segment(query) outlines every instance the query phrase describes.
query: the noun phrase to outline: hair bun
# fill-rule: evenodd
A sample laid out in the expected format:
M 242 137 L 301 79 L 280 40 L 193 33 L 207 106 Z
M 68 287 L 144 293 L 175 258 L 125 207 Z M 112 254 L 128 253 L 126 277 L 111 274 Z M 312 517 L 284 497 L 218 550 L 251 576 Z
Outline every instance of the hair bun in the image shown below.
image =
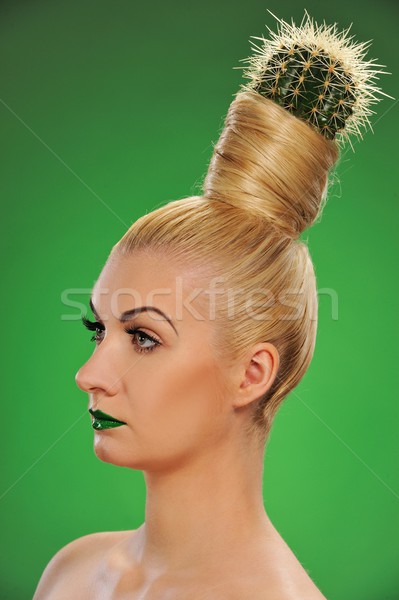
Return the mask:
M 377 93 L 386 95 L 372 83 L 377 76 L 374 61 L 364 60 L 368 43 L 355 44 L 348 35 L 349 29 L 339 33 L 336 25 L 317 25 L 306 12 L 300 27 L 280 20 L 277 34 L 269 29 L 270 40 L 263 39 L 263 46 L 256 47 L 257 54 L 246 59 L 251 64 L 243 74 L 252 81 L 242 86 L 229 108 L 222 133 L 216 145 L 203 186 L 204 196 L 209 199 L 220 200 L 265 217 L 287 235 L 295 239 L 320 216 L 326 197 L 329 171 L 339 157 L 339 143 L 349 139 L 350 134 L 361 136 L 361 128 L 369 124 L 370 105 L 378 101 Z
M 222 133 L 216 145 L 203 185 L 204 198 L 223 201 L 265 218 L 287 235 L 295 239 L 315 221 L 321 210 L 327 186 L 328 173 L 338 156 L 338 149 L 335 143 L 318 134 L 302 121 L 291 115 L 275 103 L 253 92 L 242 92 L 236 96 L 229 108 Z

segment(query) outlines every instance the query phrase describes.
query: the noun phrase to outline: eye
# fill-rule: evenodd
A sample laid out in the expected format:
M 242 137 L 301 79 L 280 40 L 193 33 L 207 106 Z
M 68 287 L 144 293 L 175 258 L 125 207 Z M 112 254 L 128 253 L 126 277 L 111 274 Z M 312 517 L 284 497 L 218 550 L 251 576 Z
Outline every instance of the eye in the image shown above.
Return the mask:
M 91 337 L 90 341 L 99 341 L 102 339 L 102 335 L 105 329 L 105 327 L 99 322 L 93 322 L 88 319 L 84 316 L 82 316 L 82 320 L 83 324 L 88 330 L 97 332 Z
M 124 331 L 133 337 L 133 344 L 139 353 L 145 352 L 146 353 L 153 351 L 157 346 L 161 345 L 161 341 L 137 328 L 125 328 Z M 97 332 L 91 337 L 90 341 L 100 342 L 103 338 L 105 328 L 103 324 L 97 321 L 93 322 L 83 316 L 81 318 L 84 326 L 89 330 Z
M 127 328 L 123 330 L 130 335 L 131 335 L 133 339 L 134 344 L 136 339 L 136 348 L 139 353 L 144 352 L 150 352 L 154 350 L 158 346 L 162 343 L 159 340 L 152 336 L 137 328 Z

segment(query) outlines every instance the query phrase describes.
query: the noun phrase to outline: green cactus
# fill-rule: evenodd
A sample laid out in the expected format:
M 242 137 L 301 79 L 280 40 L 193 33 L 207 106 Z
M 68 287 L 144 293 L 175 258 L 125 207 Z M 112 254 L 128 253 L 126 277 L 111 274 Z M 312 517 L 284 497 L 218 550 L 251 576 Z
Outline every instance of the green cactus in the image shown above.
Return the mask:
M 274 77 L 264 77 L 253 89 L 264 96 L 273 100 L 297 116 L 307 120 L 329 139 L 334 139 L 336 133 L 344 128 L 346 119 L 352 114 L 356 99 L 355 86 L 353 79 L 345 70 L 340 60 L 331 61 L 329 57 L 323 50 L 316 47 L 312 50 L 302 49 L 296 44 L 290 47 L 284 47 L 279 51 L 272 55 L 267 66 L 267 73 L 272 73 Z
M 378 93 L 390 97 L 373 84 L 372 80 L 381 72 L 371 67 L 380 66 L 363 58 L 370 43 L 355 44 L 348 35 L 349 29 L 338 34 L 336 25 L 316 25 L 306 12 L 300 27 L 291 25 L 275 17 L 281 26 L 276 34 L 269 29 L 271 39 L 257 38 L 263 41 L 263 47 L 255 46 L 257 54 L 245 59 L 251 65 L 243 74 L 251 79 L 250 84 L 242 85 L 240 91 L 254 91 L 284 107 L 292 114 L 304 120 L 329 139 L 347 140 L 349 135 L 353 133 L 362 138 L 361 126 L 370 126 L 369 116 L 375 112 L 370 109 L 370 105 L 381 100 L 374 95 Z

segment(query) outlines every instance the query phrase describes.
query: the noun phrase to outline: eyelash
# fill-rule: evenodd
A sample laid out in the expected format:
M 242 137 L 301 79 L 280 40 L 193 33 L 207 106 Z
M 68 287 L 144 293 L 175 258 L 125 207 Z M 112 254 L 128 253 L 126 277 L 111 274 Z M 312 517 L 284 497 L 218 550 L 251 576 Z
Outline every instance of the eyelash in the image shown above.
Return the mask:
M 137 352 L 142 353 L 146 353 L 151 352 L 162 343 L 159 340 L 151 336 L 140 329 L 136 328 L 124 328 L 124 331 L 130 335 L 134 338 L 137 333 L 154 343 L 154 346 L 144 348 L 137 345 Z M 97 328 L 104 332 L 105 328 L 100 322 L 93 322 L 88 319 L 84 316 L 82 316 L 82 320 L 83 324 L 88 330 L 93 331 L 97 331 Z M 97 333 L 91 337 L 90 341 L 100 342 L 101 337 Z

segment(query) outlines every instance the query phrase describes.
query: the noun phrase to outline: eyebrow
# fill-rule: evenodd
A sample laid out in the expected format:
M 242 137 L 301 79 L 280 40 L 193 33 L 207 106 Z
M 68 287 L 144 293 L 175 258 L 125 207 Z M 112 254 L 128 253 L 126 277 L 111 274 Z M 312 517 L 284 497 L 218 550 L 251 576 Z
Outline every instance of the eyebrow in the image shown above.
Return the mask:
M 141 306 L 136 308 L 125 311 L 119 316 L 119 321 L 123 323 L 133 318 L 138 314 L 143 312 L 152 311 L 162 316 L 171 326 L 174 330 L 177 336 L 179 335 L 175 326 L 172 320 L 160 309 L 156 307 L 152 306 Z M 90 298 L 89 304 L 92 311 L 95 316 L 99 320 L 101 320 L 94 306 L 92 299 Z

